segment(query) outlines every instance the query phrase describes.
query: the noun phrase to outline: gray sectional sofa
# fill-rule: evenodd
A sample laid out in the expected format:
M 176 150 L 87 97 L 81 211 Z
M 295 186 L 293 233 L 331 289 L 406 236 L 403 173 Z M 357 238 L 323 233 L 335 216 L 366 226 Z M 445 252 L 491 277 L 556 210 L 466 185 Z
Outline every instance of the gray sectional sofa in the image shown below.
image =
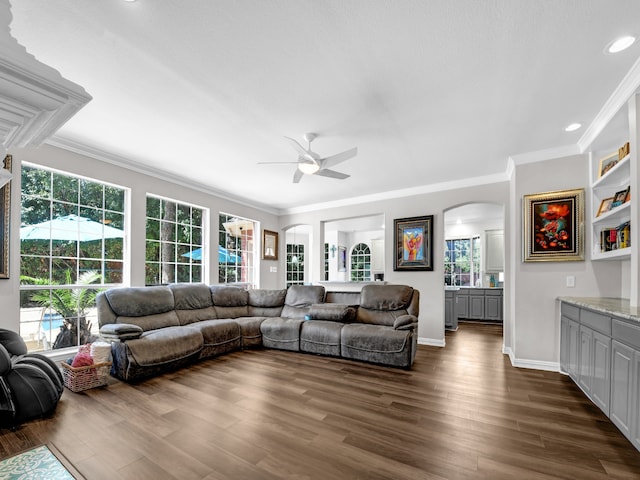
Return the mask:
M 207 358 L 242 349 L 262 347 L 334 356 L 411 369 L 416 353 L 419 292 L 411 287 L 402 285 L 365 285 L 360 293 L 326 293 L 323 286 L 293 286 L 285 290 L 244 290 L 233 286 L 196 284 L 173 284 L 166 286 L 115 288 L 100 293 L 96 298 L 101 337 L 112 342 L 113 365 L 112 374 L 125 381 L 136 381 Z

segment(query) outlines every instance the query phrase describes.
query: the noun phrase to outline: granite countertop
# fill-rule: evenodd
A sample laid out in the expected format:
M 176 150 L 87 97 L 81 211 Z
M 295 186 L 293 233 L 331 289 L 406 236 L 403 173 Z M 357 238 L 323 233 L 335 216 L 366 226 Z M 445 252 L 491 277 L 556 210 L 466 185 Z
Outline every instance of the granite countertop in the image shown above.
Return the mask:
M 605 297 L 558 297 L 558 300 L 580 307 L 583 307 L 607 314 L 614 315 L 632 321 L 640 323 L 640 307 L 631 307 L 629 299 Z

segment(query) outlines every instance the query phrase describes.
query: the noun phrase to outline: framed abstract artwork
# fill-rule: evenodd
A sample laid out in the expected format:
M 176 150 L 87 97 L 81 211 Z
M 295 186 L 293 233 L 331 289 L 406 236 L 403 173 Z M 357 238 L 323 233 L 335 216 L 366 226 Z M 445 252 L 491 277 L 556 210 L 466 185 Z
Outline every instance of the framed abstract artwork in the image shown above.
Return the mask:
M 407 218 L 394 219 L 394 243 L 395 247 L 394 266 L 394 271 L 431 271 L 434 269 L 433 262 L 433 229 L 434 215 L 414 217 Z
M 523 196 L 523 261 L 527 262 L 544 261 L 577 261 L 584 260 L 584 189 L 575 189 L 527 195 Z

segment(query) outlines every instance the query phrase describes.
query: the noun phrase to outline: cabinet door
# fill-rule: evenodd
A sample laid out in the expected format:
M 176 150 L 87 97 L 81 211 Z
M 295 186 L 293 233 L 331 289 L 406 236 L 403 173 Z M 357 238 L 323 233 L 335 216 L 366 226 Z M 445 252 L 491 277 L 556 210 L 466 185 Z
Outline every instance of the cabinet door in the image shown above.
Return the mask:
M 593 340 L 591 350 L 592 357 L 591 368 L 591 399 L 608 417 L 609 413 L 610 387 L 611 378 L 610 371 L 611 347 L 611 339 L 601 333 L 593 331 Z
M 591 394 L 591 383 L 592 373 L 591 369 L 592 359 L 593 330 L 584 326 L 580 326 L 580 346 L 578 370 L 578 384 L 589 397 Z
M 560 347 L 560 369 L 562 373 L 568 373 L 569 344 L 569 318 L 563 315 L 561 317 Z
M 371 242 L 371 271 L 374 273 L 384 273 L 384 239 L 372 239 Z
M 485 295 L 485 310 L 484 319 L 491 321 L 502 321 L 502 295 Z
M 499 272 L 504 271 L 504 235 L 502 230 L 491 230 L 485 232 L 485 265 L 484 270 L 487 272 Z
M 473 319 L 480 320 L 484 319 L 485 302 L 484 293 L 482 292 L 472 292 L 469 296 L 469 317 L 467 318 Z
M 568 363 L 568 369 L 567 371 L 574 382 L 578 383 L 578 370 L 580 347 L 580 330 L 579 325 L 576 321 L 569 320 L 569 340 Z
M 631 401 L 631 416 L 632 423 L 630 440 L 636 448 L 640 450 L 640 352 L 634 351 L 632 366 L 632 377 L 633 377 L 631 386 L 632 390 Z
M 611 387 L 610 418 L 614 424 L 618 427 L 627 438 L 631 438 L 631 430 L 633 410 L 632 408 L 633 402 L 633 371 L 634 353 L 633 349 L 614 340 L 612 344 L 611 375 Z
M 456 324 L 458 319 L 463 318 L 469 318 L 469 296 L 466 292 L 458 291 L 455 296 L 455 309 L 454 314 L 456 317 Z
M 445 292 L 445 328 L 452 328 L 453 314 L 454 305 L 453 292 Z

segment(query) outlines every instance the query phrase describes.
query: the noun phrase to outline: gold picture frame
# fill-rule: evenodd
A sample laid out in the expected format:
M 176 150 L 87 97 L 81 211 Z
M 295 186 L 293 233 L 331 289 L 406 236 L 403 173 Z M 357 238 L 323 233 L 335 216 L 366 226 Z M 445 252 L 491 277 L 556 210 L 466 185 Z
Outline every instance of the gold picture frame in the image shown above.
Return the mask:
M 10 181 L 0 189 L 0 237 L 2 241 L 0 244 L 0 279 L 9 279 L 9 269 L 10 219 L 10 215 L 11 207 L 10 203 L 11 197 L 11 181 Z M 2 166 L 9 171 L 11 171 L 12 159 L 12 155 L 6 155 Z
M 584 189 L 574 189 L 527 195 L 523 196 L 523 262 L 552 261 L 579 261 L 584 260 Z
M 278 233 L 274 231 L 267 230 L 263 230 L 263 234 L 262 243 L 263 246 L 262 251 L 262 260 L 278 260 Z
M 616 165 L 620 159 L 617 151 L 601 159 L 599 163 L 598 177 L 602 177 L 604 175 Z

